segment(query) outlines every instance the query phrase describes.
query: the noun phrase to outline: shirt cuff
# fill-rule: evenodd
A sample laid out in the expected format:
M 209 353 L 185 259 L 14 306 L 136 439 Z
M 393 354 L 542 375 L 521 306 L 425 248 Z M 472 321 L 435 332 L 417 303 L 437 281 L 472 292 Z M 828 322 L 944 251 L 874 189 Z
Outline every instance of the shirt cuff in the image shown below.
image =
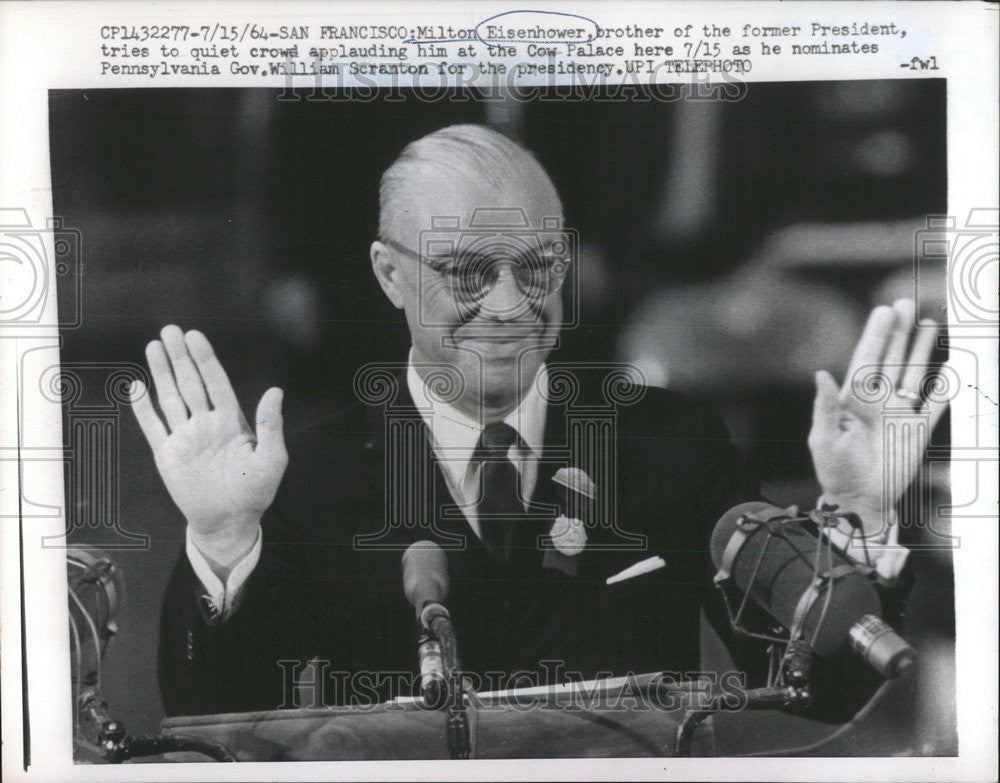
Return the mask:
M 255 540 L 251 549 L 231 570 L 224 584 L 217 576 L 191 538 L 190 530 L 186 530 L 186 554 L 193 570 L 201 583 L 197 600 L 204 619 L 210 624 L 220 623 L 228 619 L 238 608 L 243 592 L 244 585 L 259 561 L 262 547 L 261 530 L 259 524 Z
M 824 528 L 823 531 L 838 548 L 854 563 L 874 568 L 881 582 L 889 587 L 897 584 L 904 568 L 910 552 L 908 548 L 898 543 L 899 521 L 895 510 L 890 510 L 881 531 L 877 534 L 866 536 L 862 529 L 853 528 L 848 522 L 842 521 L 837 528 Z M 823 497 L 817 501 L 817 509 L 823 506 Z

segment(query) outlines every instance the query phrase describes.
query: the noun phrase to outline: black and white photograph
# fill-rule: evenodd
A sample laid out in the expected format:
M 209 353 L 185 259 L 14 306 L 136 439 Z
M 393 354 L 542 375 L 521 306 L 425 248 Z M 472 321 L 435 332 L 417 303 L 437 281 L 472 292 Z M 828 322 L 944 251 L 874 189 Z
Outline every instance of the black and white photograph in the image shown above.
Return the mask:
M 995 684 L 995 637 L 970 660 L 958 614 L 973 597 L 956 586 L 969 525 L 997 527 L 985 494 L 995 459 L 996 204 L 957 209 L 954 144 L 955 86 L 947 73 L 858 68 L 851 78 L 819 72 L 759 80 L 735 67 L 650 82 L 586 72 L 525 87 L 514 82 L 417 84 L 423 46 L 512 51 L 552 49 L 553 74 L 627 38 L 624 55 L 686 29 L 652 12 L 648 28 L 604 25 L 583 5 L 535 13 L 534 25 L 477 12 L 478 27 L 359 33 L 371 53 L 330 50 L 310 61 L 297 38 L 335 38 L 334 27 L 301 26 L 294 16 L 256 47 L 284 63 L 255 84 L 213 86 L 207 78 L 160 86 L 148 71 L 122 84 L 50 85 L 42 101 L 52 211 L 44 230 L 17 201 L 3 200 L 4 261 L 39 256 L 39 285 L 58 316 L 45 334 L 38 298 L 3 305 L 18 424 L 3 466 L 13 457 L 25 488 L 34 469 L 56 477 L 62 509 L 23 489 L 13 527 L 21 610 L 20 665 L 3 683 L 19 690 L 20 774 L 39 761 L 38 726 L 57 713 L 69 769 L 132 768 L 145 779 L 226 775 L 227 762 L 256 762 L 254 778 L 293 762 L 506 762 L 474 774 L 534 778 L 552 758 L 573 763 L 556 776 L 592 775 L 579 759 L 608 760 L 605 774 L 622 775 L 641 759 L 660 759 L 636 775 L 759 775 L 752 767 L 712 767 L 724 759 L 822 759 L 799 776 L 832 780 L 831 759 L 958 761 L 964 754 L 959 679 L 975 668 Z M 33 710 L 30 564 L 43 556 L 65 572 L 59 647 L 45 646 L 60 684 Z M 737 36 L 789 49 L 811 30 L 804 28 L 704 25 L 702 58 L 737 50 Z M 867 26 L 812 28 L 810 41 L 905 37 L 904 23 L 858 13 Z M 144 66 L 125 28 L 105 25 L 99 55 L 120 77 Z M 358 89 L 333 78 L 336 57 L 412 64 Z M 335 777 L 430 773 L 391 766 L 315 768 Z M 30 397 L 55 413 L 42 424 L 21 409 Z M 991 569 L 972 577 L 995 600 L 995 551 Z M 199 62 L 213 63 L 205 31 Z

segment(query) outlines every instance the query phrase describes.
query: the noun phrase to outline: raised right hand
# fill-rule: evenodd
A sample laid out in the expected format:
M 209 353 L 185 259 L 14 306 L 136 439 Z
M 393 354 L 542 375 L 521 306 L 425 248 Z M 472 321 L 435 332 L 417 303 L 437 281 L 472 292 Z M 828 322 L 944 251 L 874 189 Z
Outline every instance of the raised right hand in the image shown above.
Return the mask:
M 187 521 L 194 543 L 215 565 L 225 567 L 238 561 L 253 545 L 262 513 L 271 505 L 288 461 L 283 437 L 281 407 L 283 392 L 277 388 L 267 389 L 256 410 L 256 436 L 246 422 L 227 375 L 204 334 L 194 330 L 184 333 L 175 325 L 167 325 L 160 333 L 161 339 L 148 343 L 146 354 L 164 423 L 153 407 L 150 394 L 140 380 L 133 384 L 130 395 L 136 418 L 153 452 L 155 463 L 169 493 Z

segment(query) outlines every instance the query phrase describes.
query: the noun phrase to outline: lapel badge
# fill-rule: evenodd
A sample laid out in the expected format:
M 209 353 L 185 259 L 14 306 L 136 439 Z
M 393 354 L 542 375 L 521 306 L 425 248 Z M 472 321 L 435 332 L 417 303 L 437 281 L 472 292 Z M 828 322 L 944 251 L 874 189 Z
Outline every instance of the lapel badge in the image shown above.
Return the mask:
M 586 545 L 587 537 L 583 522 L 578 519 L 565 517 L 560 515 L 555 520 L 549 534 L 552 540 L 553 545 L 558 552 L 568 557 L 574 557 L 580 554 Z

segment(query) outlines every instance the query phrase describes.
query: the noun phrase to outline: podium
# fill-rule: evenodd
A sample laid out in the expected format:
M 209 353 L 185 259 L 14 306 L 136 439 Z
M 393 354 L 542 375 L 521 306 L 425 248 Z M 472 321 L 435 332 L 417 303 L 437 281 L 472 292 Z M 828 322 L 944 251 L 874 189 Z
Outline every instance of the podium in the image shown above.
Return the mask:
M 701 703 L 706 692 L 694 684 L 662 686 L 651 695 L 643 686 L 658 675 L 627 678 L 474 695 L 467 704 L 472 759 L 537 758 L 625 758 L 674 756 L 676 736 L 689 708 Z M 167 718 L 162 725 L 164 734 L 193 736 L 225 745 L 241 761 L 449 759 L 445 710 L 430 710 L 412 698 L 372 706 L 319 708 Z M 913 703 L 914 676 L 906 673 L 891 684 L 890 695 L 875 713 L 866 715 L 842 735 L 840 727 L 781 711 L 719 712 L 697 723 L 691 738 L 691 757 L 755 755 L 852 756 L 914 755 L 911 736 L 886 731 L 901 704 Z M 167 753 L 160 761 L 209 761 L 203 754 Z
M 558 685 L 474 694 L 466 697 L 472 759 L 670 757 L 689 708 L 700 706 L 715 689 L 702 682 L 676 680 L 677 674 L 655 673 Z M 165 734 L 186 734 L 224 744 L 241 761 L 449 759 L 445 710 L 430 710 L 413 698 L 372 706 L 322 708 L 167 718 L 161 726 Z M 897 721 L 898 709 L 915 701 L 916 673 L 911 670 L 885 685 L 889 689 L 878 709 L 867 713 L 832 743 L 825 742 L 841 727 L 780 710 L 720 711 L 697 723 L 690 738 L 691 757 L 722 757 L 771 752 L 784 757 L 786 748 L 800 748 L 793 755 L 820 756 L 859 756 L 913 755 L 912 740 L 905 732 L 893 734 L 886 729 Z M 702 624 L 700 644 L 707 671 L 735 671 L 735 665 L 720 638 L 706 621 Z M 202 754 L 172 753 L 167 761 L 208 761 Z
M 650 689 L 658 674 L 466 695 L 466 703 L 472 759 L 636 757 L 673 756 L 677 732 L 687 710 L 704 692 L 701 685 L 660 681 Z M 445 711 L 429 709 L 413 698 L 369 706 L 337 707 L 167 718 L 162 725 L 164 733 L 194 736 L 225 744 L 240 761 L 279 761 L 449 759 Z M 714 752 L 711 722 L 704 722 L 694 733 L 691 755 L 710 756 Z M 206 761 L 206 757 L 187 753 L 169 754 L 172 761 Z

